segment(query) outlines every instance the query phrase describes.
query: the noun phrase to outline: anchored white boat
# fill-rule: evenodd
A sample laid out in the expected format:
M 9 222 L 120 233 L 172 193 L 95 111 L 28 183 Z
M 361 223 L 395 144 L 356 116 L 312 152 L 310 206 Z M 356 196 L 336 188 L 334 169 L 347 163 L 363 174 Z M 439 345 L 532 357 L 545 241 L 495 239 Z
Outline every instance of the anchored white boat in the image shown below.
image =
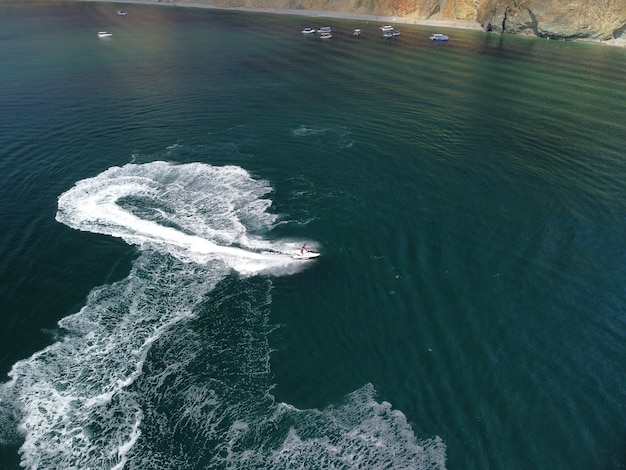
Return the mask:
M 449 37 L 447 35 L 439 33 L 435 33 L 430 35 L 429 39 L 433 41 L 448 41 L 449 39 Z
M 307 27 L 300 32 L 303 34 L 313 34 L 317 31 L 313 28 Z
M 107 37 L 111 37 L 112 35 L 112 33 L 107 31 L 100 31 L 99 33 L 98 31 L 98 36 L 102 38 Z
M 392 25 L 385 25 L 379 28 L 382 31 L 383 37 L 387 38 L 396 37 L 400 35 L 400 31 L 399 29 L 395 29 Z

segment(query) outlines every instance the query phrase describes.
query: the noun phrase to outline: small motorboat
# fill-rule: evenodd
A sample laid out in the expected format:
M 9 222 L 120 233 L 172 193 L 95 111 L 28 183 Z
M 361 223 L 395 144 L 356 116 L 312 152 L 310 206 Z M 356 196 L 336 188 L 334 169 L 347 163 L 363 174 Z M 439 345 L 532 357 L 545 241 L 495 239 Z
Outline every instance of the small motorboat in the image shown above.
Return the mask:
M 393 29 L 392 35 L 395 37 L 399 36 L 401 34 L 400 30 L 396 29 L 394 31 Z
M 118 10 L 117 13 L 118 16 L 126 16 L 127 14 L 128 13 L 123 10 Z
M 309 27 L 305 27 L 301 32 L 303 34 L 313 34 L 317 31 L 314 29 Z
M 383 25 L 385 26 L 381 26 L 380 29 L 383 33 L 386 32 L 393 32 L 394 28 L 392 25 Z
M 355 37 L 359 37 L 361 34 L 361 29 L 355 29 L 353 33 L 354 38 Z
M 326 26 L 319 28 L 317 31 L 320 35 L 326 33 L 330 34 L 332 32 L 330 27 Z
M 429 36 L 429 39 L 432 41 L 439 41 L 444 42 L 449 40 L 449 38 L 447 35 L 439 33 L 434 33 Z
M 323 39 L 328 39 L 332 38 L 332 34 L 328 32 L 324 32 L 320 34 L 320 38 Z
M 107 37 L 111 37 L 112 35 L 112 33 L 107 31 L 101 31 L 99 32 L 98 33 L 98 37 L 103 38 Z

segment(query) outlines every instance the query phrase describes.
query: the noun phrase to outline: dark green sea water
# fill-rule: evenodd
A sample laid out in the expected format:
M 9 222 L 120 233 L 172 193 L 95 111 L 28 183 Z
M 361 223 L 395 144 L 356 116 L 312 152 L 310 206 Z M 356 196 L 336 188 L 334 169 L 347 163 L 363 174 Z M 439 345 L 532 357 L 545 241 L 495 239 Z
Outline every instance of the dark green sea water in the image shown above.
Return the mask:
M 349 468 L 370 469 L 618 469 L 626 467 L 626 50 L 615 48 L 403 25 L 401 37 L 384 41 L 375 22 L 106 3 L 0 3 L 0 373 L 0 468 L 59 469 Z M 293 261 L 289 255 L 305 243 L 323 253 L 315 262 Z M 299 34 L 304 26 L 334 28 L 330 42 Z M 447 32 L 452 38 L 448 44 L 430 43 L 431 32 Z M 100 30 L 113 31 L 112 38 L 97 38 Z M 364 34 L 357 40 L 350 35 L 357 26 Z

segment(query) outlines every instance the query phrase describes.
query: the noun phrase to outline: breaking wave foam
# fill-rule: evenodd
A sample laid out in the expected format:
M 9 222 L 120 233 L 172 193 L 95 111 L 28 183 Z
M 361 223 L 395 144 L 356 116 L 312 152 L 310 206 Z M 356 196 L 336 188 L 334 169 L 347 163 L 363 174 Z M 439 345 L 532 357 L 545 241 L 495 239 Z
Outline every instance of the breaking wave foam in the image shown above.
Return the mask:
M 321 465 L 330 468 L 444 468 L 446 447 L 439 438 L 417 441 L 403 414 L 375 401 L 371 384 L 351 394 L 344 404 L 323 410 L 298 410 L 288 405 L 273 403 L 271 381 L 268 312 L 271 301 L 271 279 L 251 275 L 257 273 L 288 274 L 303 265 L 280 253 L 295 249 L 295 242 L 266 240 L 256 234 L 271 230 L 278 217 L 268 212 L 270 187 L 237 167 L 214 167 L 200 164 L 178 165 L 156 162 L 112 168 L 93 178 L 83 180 L 59 197 L 57 220 L 75 229 L 116 236 L 142 250 L 126 279 L 92 290 L 83 309 L 58 322 L 64 332 L 63 339 L 13 366 L 9 381 L 0 387 L 2 407 L 15 415 L 23 442 L 20 450 L 23 468 L 309 468 Z M 0 421 L 6 424 L 10 418 L 3 414 Z

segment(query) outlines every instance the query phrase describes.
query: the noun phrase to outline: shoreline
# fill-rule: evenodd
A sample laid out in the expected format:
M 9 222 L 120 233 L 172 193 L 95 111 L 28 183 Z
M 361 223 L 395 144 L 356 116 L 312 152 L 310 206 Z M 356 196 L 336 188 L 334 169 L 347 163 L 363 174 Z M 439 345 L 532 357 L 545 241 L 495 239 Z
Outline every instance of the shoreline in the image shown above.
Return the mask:
M 208 4 L 185 1 L 181 2 L 173 1 L 164 2 L 156 0 L 69 0 L 73 2 L 83 2 L 121 4 L 146 5 L 193 8 L 262 13 L 309 17 L 332 18 L 347 20 L 373 21 L 394 24 L 406 24 L 426 26 L 437 26 L 446 28 L 484 31 L 480 24 L 472 21 L 450 20 L 424 20 L 407 17 L 373 15 L 371 14 L 348 13 L 325 10 L 299 10 L 283 8 L 262 8 L 240 7 L 226 7 Z
M 209 9 L 287 15 L 310 17 L 333 18 L 348 20 L 374 21 L 392 24 L 405 24 L 480 31 L 486 32 L 479 23 L 474 21 L 417 19 L 408 17 L 385 16 L 366 14 L 338 12 L 323 10 L 298 10 L 283 8 L 227 7 L 190 1 L 168 1 L 164 2 L 157 0 L 69 0 L 73 2 L 82 2 L 141 5 L 172 7 L 179 7 Z M 604 40 L 592 39 L 578 39 L 579 42 L 615 47 L 626 48 L 626 36 L 613 39 Z M 521 36 L 530 38 L 543 39 L 537 36 Z

